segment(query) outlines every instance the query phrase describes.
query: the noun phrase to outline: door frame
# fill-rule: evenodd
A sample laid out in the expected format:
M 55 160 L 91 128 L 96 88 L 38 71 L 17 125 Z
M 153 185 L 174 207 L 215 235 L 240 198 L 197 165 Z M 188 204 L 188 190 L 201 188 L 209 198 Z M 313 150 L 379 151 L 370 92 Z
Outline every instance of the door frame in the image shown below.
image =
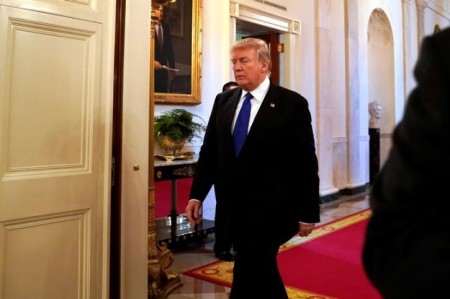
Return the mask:
M 109 287 L 110 299 L 119 299 L 121 292 L 121 207 L 121 198 L 122 148 L 122 127 L 123 105 L 123 81 L 125 25 L 126 0 L 116 0 L 116 14 L 115 35 L 114 70 L 113 105 L 112 151 L 112 165 L 111 194 L 111 208 L 110 247 L 110 274 Z

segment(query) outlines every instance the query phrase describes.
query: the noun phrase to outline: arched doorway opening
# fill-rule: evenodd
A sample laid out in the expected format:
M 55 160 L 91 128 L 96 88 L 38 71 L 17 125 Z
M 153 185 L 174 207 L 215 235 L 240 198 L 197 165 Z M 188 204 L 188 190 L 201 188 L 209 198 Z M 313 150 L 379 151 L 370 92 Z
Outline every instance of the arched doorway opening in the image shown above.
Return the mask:
M 380 134 L 379 152 L 380 156 L 380 166 L 384 164 L 391 145 L 391 135 L 392 131 L 395 126 L 395 86 L 394 53 L 394 40 L 391 25 L 387 16 L 381 8 L 376 8 L 370 15 L 368 27 L 367 51 L 368 63 L 368 103 L 378 101 L 383 109 L 382 117 L 374 124 L 370 126 L 379 128 Z

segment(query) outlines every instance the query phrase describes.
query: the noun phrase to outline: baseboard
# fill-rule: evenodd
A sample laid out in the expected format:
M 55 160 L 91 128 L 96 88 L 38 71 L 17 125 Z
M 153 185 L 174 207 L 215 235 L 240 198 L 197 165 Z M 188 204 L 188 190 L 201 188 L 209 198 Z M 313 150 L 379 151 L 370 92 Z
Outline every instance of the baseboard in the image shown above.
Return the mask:
M 342 195 L 350 196 L 353 195 L 357 195 L 363 193 L 365 193 L 368 189 L 370 185 L 371 184 L 367 183 L 366 184 L 358 186 L 351 188 L 345 188 L 340 190 L 339 193 Z
M 359 195 L 362 195 L 366 193 L 370 186 L 369 182 L 367 184 L 359 186 L 357 186 L 353 188 L 347 188 L 341 189 L 337 192 L 332 194 L 325 195 L 320 197 L 320 204 L 327 204 L 340 200 L 344 197 Z
M 336 192 L 336 193 L 325 195 L 320 197 L 320 204 L 324 204 L 332 202 L 338 200 L 340 197 L 340 192 Z

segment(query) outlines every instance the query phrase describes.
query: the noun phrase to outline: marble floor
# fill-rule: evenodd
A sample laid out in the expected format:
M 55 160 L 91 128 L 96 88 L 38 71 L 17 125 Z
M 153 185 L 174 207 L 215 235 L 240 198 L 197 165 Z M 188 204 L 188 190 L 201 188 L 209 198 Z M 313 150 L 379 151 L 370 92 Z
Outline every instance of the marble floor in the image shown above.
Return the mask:
M 214 240 L 214 235 L 211 235 L 204 239 L 202 243 L 197 243 L 192 245 L 186 246 L 181 249 L 174 249 L 174 262 L 169 269 L 178 274 L 182 282 L 182 286 L 178 287 L 168 295 L 168 299 L 228 299 L 229 288 L 183 275 L 182 273 L 187 270 L 204 265 L 217 260 L 214 256 L 213 250 Z M 321 212 L 321 221 L 318 225 L 327 223 L 368 208 L 368 198 L 367 193 L 351 196 L 344 196 L 339 199 L 327 204 L 322 205 Z

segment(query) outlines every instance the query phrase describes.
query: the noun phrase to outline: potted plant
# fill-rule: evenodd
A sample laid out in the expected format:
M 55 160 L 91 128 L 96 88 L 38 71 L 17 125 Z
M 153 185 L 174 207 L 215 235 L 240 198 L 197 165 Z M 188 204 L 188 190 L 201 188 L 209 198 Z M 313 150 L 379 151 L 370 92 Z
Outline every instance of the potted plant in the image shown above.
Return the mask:
M 154 136 L 158 141 L 161 147 L 167 151 L 172 150 L 174 156 L 178 150 L 179 153 L 186 142 L 190 142 L 195 138 L 201 138 L 200 133 L 204 132 L 206 128 L 203 119 L 197 115 L 190 112 L 184 109 L 174 109 L 162 113 L 162 114 L 154 117 Z M 197 122 L 193 119 L 197 118 L 204 123 Z

